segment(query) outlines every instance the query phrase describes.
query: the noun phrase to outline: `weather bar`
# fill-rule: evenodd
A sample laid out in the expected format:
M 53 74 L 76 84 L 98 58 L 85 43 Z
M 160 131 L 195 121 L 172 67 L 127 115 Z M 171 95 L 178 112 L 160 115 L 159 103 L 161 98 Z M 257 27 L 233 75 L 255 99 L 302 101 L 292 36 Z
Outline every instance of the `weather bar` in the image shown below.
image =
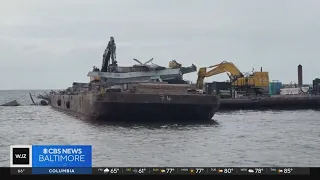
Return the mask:
M 9 168 L 12 175 L 50 174 L 61 174 L 58 172 L 63 172 L 62 174 L 66 174 L 70 175 L 75 174 L 81 174 L 104 175 L 310 175 L 310 168 L 304 168 L 286 167 L 282 168 L 270 167 L 232 167 L 104 167 L 86 168 L 58 168 L 60 171 L 56 170 L 57 168 L 15 168 Z M 64 169 L 64 171 L 60 170 Z

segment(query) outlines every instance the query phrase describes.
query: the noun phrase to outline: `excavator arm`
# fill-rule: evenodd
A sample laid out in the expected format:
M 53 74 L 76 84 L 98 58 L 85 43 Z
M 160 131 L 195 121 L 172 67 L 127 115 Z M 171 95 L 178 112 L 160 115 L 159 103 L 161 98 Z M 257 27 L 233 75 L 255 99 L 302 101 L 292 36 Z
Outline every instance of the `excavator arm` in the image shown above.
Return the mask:
M 204 78 L 227 72 L 231 82 L 233 82 L 237 80 L 239 78 L 244 76 L 241 72 L 233 63 L 225 61 L 222 62 L 222 63 L 207 67 L 200 68 L 198 72 L 197 84 L 196 85 L 198 89 L 202 89 L 203 88 Z M 214 68 L 209 71 L 207 73 L 207 68 Z M 228 74 L 229 73 L 231 74 Z
M 109 65 L 115 66 L 117 65 L 116 56 L 116 45 L 113 37 L 110 37 L 110 40 L 107 47 L 106 47 L 105 51 L 103 55 L 103 59 L 102 63 L 101 72 L 108 72 L 108 69 Z M 111 59 L 111 64 L 110 62 Z

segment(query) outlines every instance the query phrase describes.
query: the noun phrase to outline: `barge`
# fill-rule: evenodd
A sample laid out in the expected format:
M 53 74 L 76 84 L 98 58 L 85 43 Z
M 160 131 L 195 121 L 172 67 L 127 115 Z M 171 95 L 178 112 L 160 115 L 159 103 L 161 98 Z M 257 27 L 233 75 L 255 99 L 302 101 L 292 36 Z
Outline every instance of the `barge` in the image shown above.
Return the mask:
M 58 92 L 51 92 L 49 96 L 51 106 L 57 109 L 65 111 L 69 114 L 90 119 L 112 121 L 154 121 L 177 120 L 185 121 L 190 120 L 196 121 L 205 120 L 210 120 L 218 109 L 220 104 L 220 100 L 219 96 L 206 94 L 192 88 L 190 84 L 183 80 L 183 74 L 197 71 L 195 65 L 188 67 L 184 67 L 174 60 L 169 63 L 169 67 L 160 66 L 152 63 L 153 58 L 143 64 L 139 60 L 134 59 L 138 64 L 126 67 L 118 66 L 115 56 L 115 43 L 113 38 L 111 37 L 108 45 L 103 56 L 103 61 L 101 70 L 95 67 L 86 75 L 91 78 L 89 83 L 80 83 L 74 82 L 72 86 L 65 90 Z
M 213 83 L 208 83 L 205 90 L 206 94 L 215 94 L 220 96 L 220 104 L 219 109 L 220 111 L 231 110 L 239 110 L 244 109 L 248 110 L 269 109 L 279 110 L 302 109 L 320 109 L 320 95 L 311 92 L 308 87 L 294 88 L 279 88 L 279 95 L 272 95 L 268 94 L 260 96 L 249 96 L 244 93 L 238 93 L 239 91 L 232 90 L 230 84 L 226 82 L 215 82 Z
M 95 92 L 81 93 L 74 95 L 54 94 L 50 95 L 51 106 L 64 111 L 70 114 L 81 117 L 97 120 L 118 121 L 118 120 L 131 121 L 143 121 L 145 120 L 150 121 L 181 120 L 185 121 L 190 120 L 209 120 L 213 117 L 219 106 L 219 100 L 218 96 L 211 96 L 199 94 L 179 93 L 168 93 L 170 92 L 158 93 L 122 92 Z M 148 84 L 151 86 L 156 84 Z
M 284 110 L 307 109 L 319 109 L 320 107 L 320 96 L 308 95 L 291 95 L 289 96 L 278 96 L 268 97 L 248 98 L 220 99 L 220 105 L 219 110 L 223 111 L 228 110 L 254 110 L 261 109 Z

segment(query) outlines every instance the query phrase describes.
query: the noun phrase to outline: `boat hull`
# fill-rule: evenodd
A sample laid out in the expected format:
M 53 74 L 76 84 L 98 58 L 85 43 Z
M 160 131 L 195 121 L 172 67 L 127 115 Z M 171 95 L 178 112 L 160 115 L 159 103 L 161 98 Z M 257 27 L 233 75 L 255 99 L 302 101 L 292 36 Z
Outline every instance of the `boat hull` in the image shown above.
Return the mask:
M 291 96 L 281 96 L 267 97 L 255 99 L 221 99 L 219 109 L 220 111 L 233 110 L 242 110 L 240 109 L 249 110 L 263 109 L 278 110 L 285 110 L 306 109 L 319 109 L 320 107 L 320 96 L 309 96 L 293 95 Z
M 70 114 L 83 117 L 87 119 L 110 121 L 191 121 L 209 120 L 212 118 L 219 107 L 220 101 L 219 96 L 207 95 L 185 94 L 181 95 L 147 94 L 136 94 L 117 92 L 107 92 L 105 93 L 94 93 L 79 95 L 50 95 L 51 106 L 61 110 L 63 110 Z

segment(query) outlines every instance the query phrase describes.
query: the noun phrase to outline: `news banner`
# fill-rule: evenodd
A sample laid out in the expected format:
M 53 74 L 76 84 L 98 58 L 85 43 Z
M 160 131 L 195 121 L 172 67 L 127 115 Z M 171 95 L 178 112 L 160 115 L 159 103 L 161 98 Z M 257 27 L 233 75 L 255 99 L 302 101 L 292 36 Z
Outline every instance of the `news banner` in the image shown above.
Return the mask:
M 10 147 L 10 175 L 23 175 L 46 174 L 65 174 L 70 175 L 74 174 L 77 175 L 81 174 L 92 175 L 309 175 L 313 170 L 309 168 L 281 167 L 222 167 L 92 167 L 92 146 L 88 145 L 14 145 Z

